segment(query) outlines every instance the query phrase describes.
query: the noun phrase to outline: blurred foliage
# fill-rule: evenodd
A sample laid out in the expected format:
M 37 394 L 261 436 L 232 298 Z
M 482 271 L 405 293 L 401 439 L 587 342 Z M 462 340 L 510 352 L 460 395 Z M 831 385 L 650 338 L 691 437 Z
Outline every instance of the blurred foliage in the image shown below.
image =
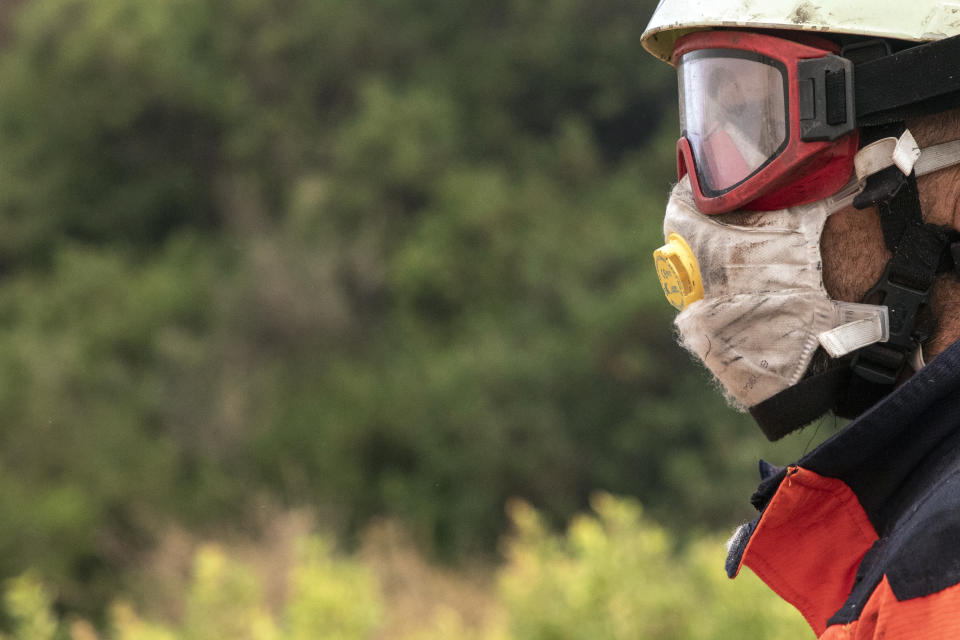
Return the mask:
M 5 608 L 13 620 L 12 640 L 51 640 L 56 637 L 58 624 L 51 610 L 51 601 L 43 586 L 35 576 L 27 573 L 7 582 L 4 597 Z
M 186 615 L 181 623 L 146 622 L 127 604 L 113 605 L 111 630 L 101 637 L 119 640 L 219 640 L 223 638 L 258 640 L 362 640 L 375 638 L 405 640 L 647 640 L 793 640 L 814 636 L 800 615 L 747 572 L 731 584 L 716 561 L 724 546 L 719 539 L 707 538 L 681 549 L 671 545 L 667 531 L 642 517 L 638 504 L 602 493 L 593 497 L 595 515 L 578 514 L 564 535 L 551 534 L 528 504 L 514 501 L 511 509 L 516 530 L 509 543 L 508 563 L 500 570 L 497 608 L 481 625 L 466 625 L 454 609 L 439 609 L 414 632 L 398 634 L 379 626 L 384 604 L 372 572 L 357 558 L 337 557 L 321 539 L 306 538 L 288 576 L 289 592 L 279 615 L 272 614 L 262 597 L 254 571 L 213 545 L 197 552 L 192 584 L 186 595 Z M 26 576 L 9 583 L 6 599 L 18 622 L 13 640 L 54 640 L 59 630 L 49 613 L 50 599 L 36 579 Z M 78 620 L 71 627 L 71 640 L 98 640 L 91 625 Z
M 0 425 L 0 578 L 32 568 L 56 588 L 58 610 L 97 617 L 163 526 L 171 520 L 200 533 L 250 526 L 265 507 L 311 506 L 328 530 L 348 543 L 373 515 L 398 516 L 414 530 L 418 544 L 448 559 L 493 552 L 507 524 L 503 506 L 514 495 L 529 501 L 554 525 L 565 522 L 597 488 L 637 496 L 673 531 L 726 526 L 747 516 L 756 456 L 800 449 L 797 439 L 776 450 L 762 447 L 753 428 L 706 389 L 705 377 L 671 341 L 670 315 L 650 264 L 673 171 L 675 104 L 673 71 L 644 53 L 638 40 L 655 0 L 164 0 L 48 0 L 7 4 L 0 21 Z
M 798 612 L 775 595 L 747 569 L 732 583 L 718 562 L 723 553 L 723 540 L 715 537 L 700 538 L 678 549 L 668 531 L 643 517 L 639 504 L 599 493 L 592 500 L 595 515 L 576 515 L 564 537 L 550 534 L 535 511 L 523 503 L 514 503 L 512 510 L 518 533 L 510 545 L 509 562 L 501 574 L 501 592 L 509 614 L 511 637 L 526 640 L 626 640 L 636 638 L 655 640 L 718 640 L 730 638 L 780 640 L 813 637 L 813 633 Z
M 264 600 L 259 579 L 249 566 L 226 555 L 220 547 L 209 545 L 197 551 L 192 581 L 185 595 L 186 614 L 179 623 L 147 621 L 141 618 L 129 603 L 118 601 L 111 607 L 108 631 L 102 636 L 122 640 L 220 640 L 227 638 L 242 640 L 358 640 L 370 638 L 379 621 L 379 604 L 376 584 L 371 573 L 357 561 L 335 558 L 321 538 L 302 539 L 302 547 L 290 575 L 288 600 L 281 616 L 274 617 Z M 85 620 L 75 620 L 69 625 L 58 625 L 50 611 L 53 599 L 34 576 L 25 575 L 8 583 L 5 602 L 15 618 L 14 632 L 9 640 L 56 640 L 63 637 L 78 640 L 97 640 L 98 632 Z

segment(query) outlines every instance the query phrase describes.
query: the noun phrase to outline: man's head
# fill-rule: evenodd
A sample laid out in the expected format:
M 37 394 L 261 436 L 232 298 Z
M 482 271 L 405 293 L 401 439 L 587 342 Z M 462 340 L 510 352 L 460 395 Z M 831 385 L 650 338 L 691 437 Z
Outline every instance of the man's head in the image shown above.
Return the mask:
M 682 135 L 677 147 L 680 181 L 672 195 L 663 227 L 668 244 L 654 255 L 669 300 L 682 310 L 676 322 L 681 342 L 709 367 L 735 404 L 749 409 L 769 437 L 777 438 L 830 410 L 852 418 L 879 400 L 918 366 L 960 338 L 960 162 L 960 145 L 941 144 L 960 139 L 960 82 L 953 79 L 960 55 L 960 25 L 954 27 L 948 5 L 933 0 L 879 7 L 875 0 L 814 7 L 792 2 L 715 0 L 707 6 L 688 0 L 662 0 L 644 35 L 644 46 L 679 69 Z

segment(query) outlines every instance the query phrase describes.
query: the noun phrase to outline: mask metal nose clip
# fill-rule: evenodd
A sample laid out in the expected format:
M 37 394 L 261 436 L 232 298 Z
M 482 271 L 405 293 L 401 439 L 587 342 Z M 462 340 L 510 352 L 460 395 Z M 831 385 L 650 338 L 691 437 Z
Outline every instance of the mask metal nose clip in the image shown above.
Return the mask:
M 694 254 L 683 237 L 676 233 L 670 233 L 664 246 L 656 250 L 653 255 L 655 260 L 656 269 L 665 295 L 669 303 L 677 309 L 682 310 L 690 304 L 704 297 L 703 285 L 698 263 Z

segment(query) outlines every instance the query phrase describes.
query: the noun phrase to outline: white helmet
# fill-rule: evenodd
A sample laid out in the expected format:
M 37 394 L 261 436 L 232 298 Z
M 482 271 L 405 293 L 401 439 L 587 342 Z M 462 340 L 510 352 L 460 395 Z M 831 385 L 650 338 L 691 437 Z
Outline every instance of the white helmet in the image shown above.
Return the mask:
M 813 2 L 806 0 L 661 0 L 642 36 L 642 45 L 654 55 L 669 62 L 676 40 L 689 32 L 720 28 L 795 30 L 853 35 L 918 42 L 938 40 L 960 34 L 960 3 L 944 0 L 914 0 L 910 2 L 883 0 L 840 0 Z

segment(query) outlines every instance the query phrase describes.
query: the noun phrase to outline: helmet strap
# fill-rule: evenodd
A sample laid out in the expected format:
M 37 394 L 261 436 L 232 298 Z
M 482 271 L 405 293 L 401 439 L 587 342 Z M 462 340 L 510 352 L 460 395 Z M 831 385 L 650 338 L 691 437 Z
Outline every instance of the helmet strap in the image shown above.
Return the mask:
M 960 231 L 923 222 L 916 173 L 923 174 L 960 163 L 960 147 L 955 151 L 946 144 L 924 150 L 926 160 L 916 153 L 916 166 L 889 166 L 865 177 L 865 186 L 852 203 L 859 209 L 877 205 L 885 244 L 892 255 L 881 277 L 863 298 L 862 303 L 887 306 L 889 315 L 890 340 L 861 348 L 850 358 L 835 361 L 824 371 L 807 378 L 748 410 L 769 440 L 776 440 L 810 423 L 830 410 L 844 419 L 857 417 L 892 391 L 911 362 L 911 357 L 933 334 L 933 319 L 928 307 L 929 296 L 937 275 L 949 271 L 960 274 Z M 863 140 L 869 144 L 891 137 L 912 139 L 903 122 L 865 128 L 862 132 Z
M 775 441 L 809 424 L 846 401 L 853 371 L 849 365 L 849 358 L 845 358 L 821 373 L 804 378 L 800 382 L 749 408 L 749 412 L 769 441 Z
M 891 166 L 868 177 L 865 188 L 854 200 L 854 206 L 861 209 L 875 204 L 878 210 L 885 244 L 892 255 L 877 283 L 865 295 L 863 302 L 887 306 L 889 311 L 890 336 L 888 341 L 867 346 L 859 350 L 851 362 L 851 394 L 837 409 L 837 413 L 845 417 L 854 417 L 894 388 L 910 360 L 910 355 L 931 338 L 932 320 L 927 304 L 937 274 L 955 267 L 953 256 L 960 240 L 960 232 L 924 222 L 915 173 L 912 169 L 905 175 L 899 167 Z M 868 137 L 884 136 L 890 132 L 891 125 L 869 128 Z M 901 137 L 907 132 L 903 122 L 892 125 Z

